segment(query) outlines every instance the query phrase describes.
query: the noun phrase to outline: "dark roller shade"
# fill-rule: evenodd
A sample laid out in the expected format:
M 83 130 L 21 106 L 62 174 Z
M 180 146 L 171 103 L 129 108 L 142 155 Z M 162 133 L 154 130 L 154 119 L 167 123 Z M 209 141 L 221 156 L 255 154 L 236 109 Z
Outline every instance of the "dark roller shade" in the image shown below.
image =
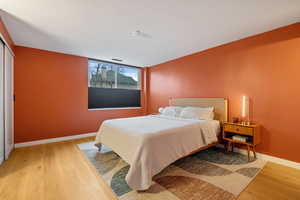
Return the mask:
M 97 88 L 89 87 L 88 90 L 88 107 L 89 109 L 102 108 L 111 108 L 132 107 L 139 107 L 141 106 L 140 101 L 140 90 L 126 89 L 121 89 L 101 88 Z

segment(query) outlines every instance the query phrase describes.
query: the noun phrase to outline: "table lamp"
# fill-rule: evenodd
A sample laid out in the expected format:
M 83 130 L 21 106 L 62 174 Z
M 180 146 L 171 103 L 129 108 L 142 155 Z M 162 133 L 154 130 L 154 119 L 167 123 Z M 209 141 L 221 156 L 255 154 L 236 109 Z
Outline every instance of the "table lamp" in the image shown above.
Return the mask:
M 243 96 L 242 99 L 242 121 L 241 123 L 245 125 L 250 125 L 249 116 L 249 97 L 247 96 Z

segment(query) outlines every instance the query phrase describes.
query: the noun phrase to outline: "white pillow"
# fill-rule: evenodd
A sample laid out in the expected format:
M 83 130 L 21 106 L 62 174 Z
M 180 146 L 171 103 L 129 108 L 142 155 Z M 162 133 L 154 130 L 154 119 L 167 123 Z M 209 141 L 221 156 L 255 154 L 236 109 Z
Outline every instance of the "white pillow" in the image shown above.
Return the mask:
M 164 109 L 165 108 L 161 107 L 158 109 L 158 112 L 162 114 Z
M 186 107 L 184 108 L 183 108 L 180 114 L 181 119 L 182 118 L 192 119 L 196 119 L 213 120 L 214 118 L 214 108 L 212 107 Z
M 183 107 L 173 106 L 167 106 L 169 107 L 165 107 L 161 112 L 161 114 L 167 116 L 178 117 L 180 115 L 182 108 Z

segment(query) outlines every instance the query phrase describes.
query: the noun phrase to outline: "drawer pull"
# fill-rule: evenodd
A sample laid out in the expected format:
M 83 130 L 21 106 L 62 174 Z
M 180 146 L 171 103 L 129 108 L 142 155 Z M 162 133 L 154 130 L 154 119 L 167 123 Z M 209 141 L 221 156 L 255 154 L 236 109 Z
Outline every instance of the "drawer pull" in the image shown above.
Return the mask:
M 239 131 L 238 127 L 236 130 L 237 131 Z

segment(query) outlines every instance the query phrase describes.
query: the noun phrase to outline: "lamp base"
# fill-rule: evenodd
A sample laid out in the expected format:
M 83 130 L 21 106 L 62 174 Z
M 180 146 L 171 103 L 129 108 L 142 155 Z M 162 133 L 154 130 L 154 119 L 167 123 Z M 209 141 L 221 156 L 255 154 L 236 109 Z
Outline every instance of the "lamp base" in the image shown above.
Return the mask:
M 251 122 L 249 121 L 242 121 L 241 124 L 243 125 L 247 125 L 245 126 L 250 125 L 251 125 Z

